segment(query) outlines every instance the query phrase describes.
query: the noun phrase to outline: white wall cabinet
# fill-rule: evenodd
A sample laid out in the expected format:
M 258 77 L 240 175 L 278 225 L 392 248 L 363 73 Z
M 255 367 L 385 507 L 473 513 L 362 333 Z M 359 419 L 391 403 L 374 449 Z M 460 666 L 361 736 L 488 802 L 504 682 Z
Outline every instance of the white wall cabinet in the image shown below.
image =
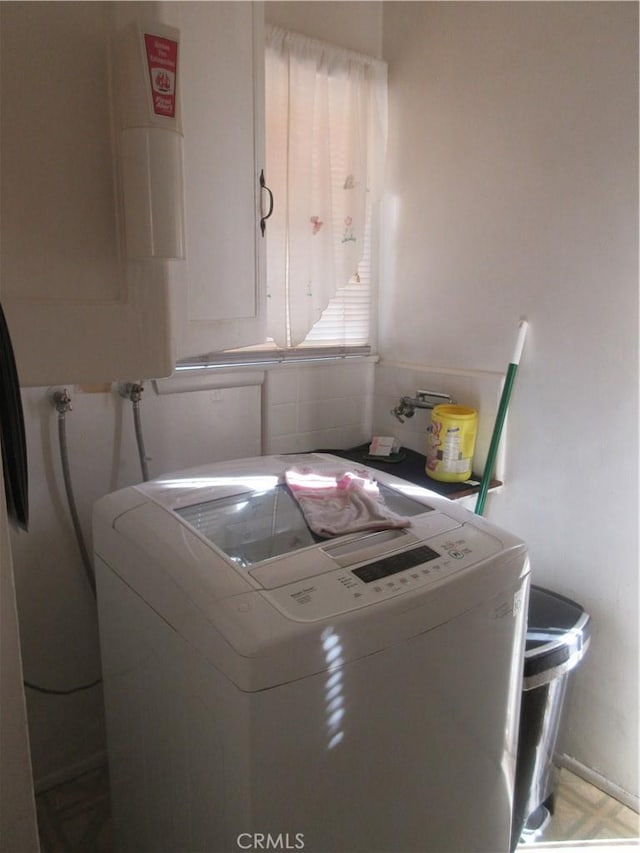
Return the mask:
M 218 350 L 263 342 L 265 334 L 264 241 L 259 228 L 262 201 L 258 178 L 263 164 L 264 88 L 264 12 L 262 3 L 230 2 L 170 2 L 162 5 L 166 22 L 181 29 L 181 75 L 184 160 L 186 261 L 172 264 L 177 286 L 173 289 L 173 311 L 177 358 L 183 358 Z
M 170 372 L 173 361 L 169 331 L 167 262 L 126 262 L 124 258 L 110 95 L 109 52 L 112 10 L 123 3 L 1 3 L 1 132 L 2 172 L 1 195 L 1 295 L 13 339 L 21 385 L 34 385 L 103 380 Z
M 260 194 L 257 181 L 261 157 L 263 10 L 261 4 L 189 2 L 181 3 L 1 3 L 1 122 L 2 180 L 0 188 L 1 245 L 0 292 L 13 340 L 22 385 L 43 385 L 168 376 L 179 357 L 257 342 L 261 337 L 264 300 L 259 223 Z M 127 260 L 123 236 L 117 134 L 112 121 L 109 41 L 116 15 L 137 15 L 136 8 L 181 28 L 179 80 L 183 106 L 186 260 Z

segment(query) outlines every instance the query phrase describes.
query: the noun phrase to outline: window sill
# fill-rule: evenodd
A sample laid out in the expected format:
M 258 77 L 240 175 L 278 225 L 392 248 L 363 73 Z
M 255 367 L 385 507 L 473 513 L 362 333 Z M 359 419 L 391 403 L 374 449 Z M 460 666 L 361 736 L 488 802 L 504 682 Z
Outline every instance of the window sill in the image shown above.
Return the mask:
M 371 353 L 371 346 L 346 346 L 304 347 L 292 349 L 283 349 L 265 346 L 258 346 L 198 356 L 178 362 L 173 375 L 180 375 L 205 370 L 228 370 L 254 368 L 263 370 L 284 365 L 308 365 L 320 363 L 378 358 Z
M 201 390 L 229 388 L 264 384 L 266 372 L 276 370 L 288 370 L 303 367 L 335 366 L 340 363 L 353 364 L 378 363 L 379 355 L 354 353 L 349 355 L 324 355 L 320 357 L 307 356 L 296 358 L 290 357 L 283 360 L 260 360 L 256 358 L 250 361 L 233 364 L 224 364 L 200 362 L 183 362 L 177 366 L 171 376 L 153 380 L 154 391 L 159 395 Z

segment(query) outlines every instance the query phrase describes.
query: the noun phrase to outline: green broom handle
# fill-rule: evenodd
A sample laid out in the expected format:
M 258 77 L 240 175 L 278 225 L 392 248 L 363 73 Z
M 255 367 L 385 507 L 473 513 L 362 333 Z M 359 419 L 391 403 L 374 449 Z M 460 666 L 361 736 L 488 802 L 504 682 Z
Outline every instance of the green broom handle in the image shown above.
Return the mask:
M 490 481 L 495 464 L 505 419 L 513 386 L 523 348 L 527 330 L 527 321 L 521 320 L 519 326 L 519 331 L 513 358 L 509 364 L 499 404 L 487 458 L 474 512 L 478 515 L 483 515 Z

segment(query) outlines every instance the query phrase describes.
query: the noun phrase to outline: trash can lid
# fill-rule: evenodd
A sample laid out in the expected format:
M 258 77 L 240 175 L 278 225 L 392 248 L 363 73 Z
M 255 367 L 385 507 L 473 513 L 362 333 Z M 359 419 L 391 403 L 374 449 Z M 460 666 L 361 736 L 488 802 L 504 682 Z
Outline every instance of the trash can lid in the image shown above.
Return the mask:
M 537 586 L 532 586 L 530 592 L 524 668 L 525 689 L 545 683 L 571 669 L 580 661 L 587 648 L 591 631 L 591 620 L 589 616 L 579 604 L 559 594 Z

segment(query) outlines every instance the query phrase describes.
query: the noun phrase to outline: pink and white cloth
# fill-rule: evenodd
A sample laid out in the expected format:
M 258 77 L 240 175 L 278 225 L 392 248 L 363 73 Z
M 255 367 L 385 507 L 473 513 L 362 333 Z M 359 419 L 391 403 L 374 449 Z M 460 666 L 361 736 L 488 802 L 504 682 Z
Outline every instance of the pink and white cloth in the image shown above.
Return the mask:
M 317 534 L 324 537 L 331 537 L 360 531 L 402 528 L 412 525 L 410 519 L 398 515 L 387 507 L 375 481 L 371 477 L 368 471 L 360 469 L 350 470 L 303 466 L 295 466 L 285 472 L 285 480 L 301 509 L 310 528 Z

